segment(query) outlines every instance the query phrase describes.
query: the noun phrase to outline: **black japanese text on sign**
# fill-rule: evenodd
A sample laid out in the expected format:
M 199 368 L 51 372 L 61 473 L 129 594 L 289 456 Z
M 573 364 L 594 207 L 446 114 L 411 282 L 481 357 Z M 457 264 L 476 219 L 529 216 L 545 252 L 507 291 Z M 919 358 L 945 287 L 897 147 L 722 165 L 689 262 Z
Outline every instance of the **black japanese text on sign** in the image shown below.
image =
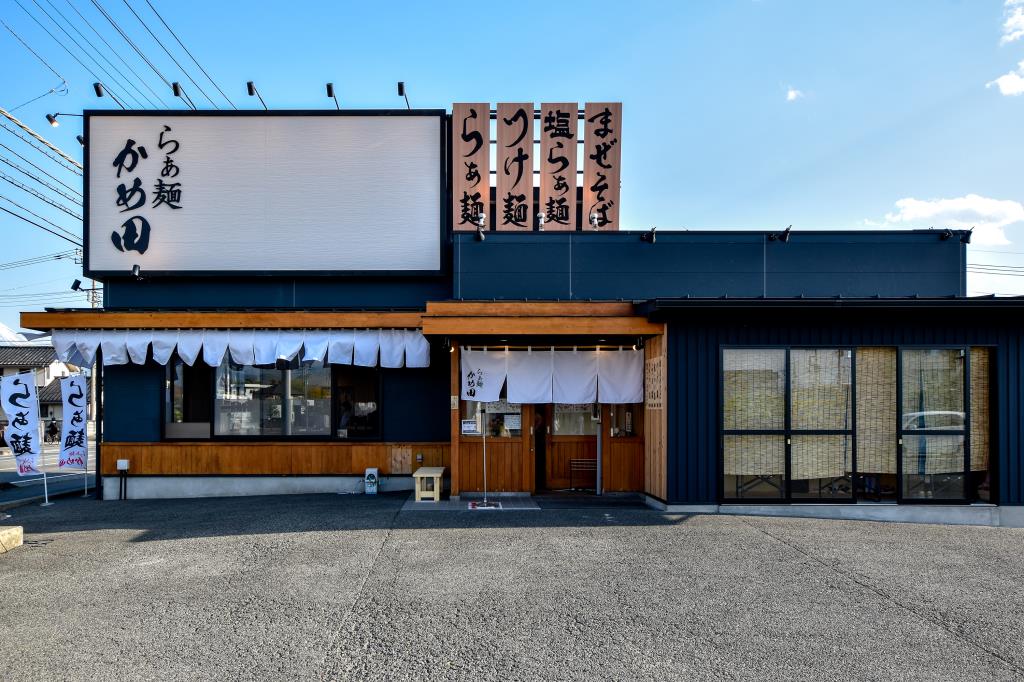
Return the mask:
M 134 251 L 141 255 L 148 251 L 152 228 L 149 217 L 154 209 L 175 210 L 182 208 L 182 184 L 178 177 L 181 171 L 174 158 L 181 147 L 170 126 L 164 125 L 155 136 L 155 146 L 158 151 L 157 161 L 160 167 L 150 161 L 150 155 L 145 144 L 129 137 L 112 162 L 118 181 L 115 203 L 122 213 L 130 213 L 119 227 L 111 232 L 111 241 L 117 250 L 123 252 Z
M 541 149 L 539 187 L 540 205 L 538 211 L 545 216 L 544 230 L 576 230 L 578 225 L 576 206 L 578 126 L 577 103 L 541 103 L 540 135 Z
M 499 103 L 497 107 L 497 140 L 496 229 L 510 231 L 531 231 L 536 223 L 533 208 L 533 103 Z
M 489 103 L 457 103 L 453 105 L 452 124 L 452 138 L 453 142 L 452 169 L 453 204 L 452 209 L 454 230 L 476 230 L 480 223 L 480 216 L 488 212 L 490 184 L 489 152 L 490 148 L 489 119 Z M 489 221 L 485 221 L 487 230 L 492 227 Z
M 586 103 L 584 116 L 585 124 L 583 207 L 586 227 L 604 230 L 620 230 L 619 205 L 621 162 L 621 135 L 622 103 Z

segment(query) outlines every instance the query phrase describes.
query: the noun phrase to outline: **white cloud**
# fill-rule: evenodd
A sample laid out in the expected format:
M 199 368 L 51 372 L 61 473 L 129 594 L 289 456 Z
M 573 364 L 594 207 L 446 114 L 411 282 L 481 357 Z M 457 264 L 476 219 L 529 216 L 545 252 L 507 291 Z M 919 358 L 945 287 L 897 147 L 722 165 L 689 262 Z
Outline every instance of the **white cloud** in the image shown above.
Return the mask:
M 1024 3 L 1017 0 L 1009 0 L 1005 3 L 1007 8 L 1013 8 L 1007 10 L 1002 28 L 1002 35 L 1000 40 L 1000 44 L 1005 44 L 1013 42 L 1024 37 Z
M 922 228 L 926 227 L 961 229 L 975 228 L 972 240 L 972 244 L 1005 245 L 1010 243 L 1005 234 L 1004 228 L 1015 223 L 1024 222 L 1024 205 L 1017 201 L 992 199 L 975 194 L 969 194 L 959 198 L 922 200 L 913 198 L 902 198 L 895 203 L 896 210 L 885 215 L 885 227 Z
M 1024 94 L 1024 61 L 1020 61 L 1016 69 L 1009 72 L 986 84 L 986 88 L 997 86 L 1001 94 L 1007 96 L 1015 96 Z
M 803 92 L 791 86 L 787 89 L 786 96 L 786 102 L 792 102 L 802 98 L 805 96 Z

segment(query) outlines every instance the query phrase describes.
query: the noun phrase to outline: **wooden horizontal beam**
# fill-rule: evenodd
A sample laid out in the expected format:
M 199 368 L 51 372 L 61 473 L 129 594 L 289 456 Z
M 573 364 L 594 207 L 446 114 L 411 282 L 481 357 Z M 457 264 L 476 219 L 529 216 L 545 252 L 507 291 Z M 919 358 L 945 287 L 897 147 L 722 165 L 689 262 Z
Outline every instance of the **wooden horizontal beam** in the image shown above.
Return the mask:
M 524 316 L 529 317 L 574 317 L 635 316 L 634 303 L 627 301 L 614 302 L 550 301 L 519 302 L 515 301 L 444 301 L 442 302 L 428 302 L 425 316 L 448 316 L 469 317 L 478 316 L 491 317 L 495 316 L 504 317 Z
M 504 316 L 482 317 L 435 317 L 423 316 L 423 333 L 429 335 L 468 336 L 493 335 L 548 335 L 557 336 L 580 335 L 616 336 L 649 336 L 663 333 L 663 325 L 650 322 L 645 317 L 512 317 Z
M 96 310 L 83 311 L 21 312 L 21 327 L 44 331 L 55 329 L 75 329 L 79 328 L 98 329 L 169 328 L 175 329 L 206 328 L 236 329 L 251 328 L 420 328 L 422 312 L 324 312 L 302 311 L 260 312 L 212 312 L 186 311 L 124 312 Z

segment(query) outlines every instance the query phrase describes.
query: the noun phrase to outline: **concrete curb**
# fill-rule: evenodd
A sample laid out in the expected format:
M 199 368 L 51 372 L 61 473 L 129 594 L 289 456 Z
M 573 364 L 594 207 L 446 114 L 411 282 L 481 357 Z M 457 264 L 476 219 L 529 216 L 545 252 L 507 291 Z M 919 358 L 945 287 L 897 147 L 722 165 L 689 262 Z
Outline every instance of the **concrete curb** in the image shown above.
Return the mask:
M 19 526 L 0 526 L 0 554 L 5 553 L 23 544 L 23 527 Z
M 0 511 L 4 511 L 32 504 L 41 503 L 45 501 L 45 495 L 36 496 L 5 502 L 0 502 Z M 77 494 L 81 495 L 83 489 L 76 489 L 50 494 L 48 499 L 52 500 Z M 89 491 L 94 492 L 94 486 L 89 486 Z

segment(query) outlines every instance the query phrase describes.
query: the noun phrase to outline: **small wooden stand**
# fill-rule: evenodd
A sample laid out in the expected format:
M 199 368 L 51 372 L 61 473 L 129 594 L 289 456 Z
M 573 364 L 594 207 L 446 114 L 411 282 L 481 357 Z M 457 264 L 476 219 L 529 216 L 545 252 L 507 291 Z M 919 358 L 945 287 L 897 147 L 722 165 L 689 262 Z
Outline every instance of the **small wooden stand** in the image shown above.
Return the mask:
M 427 499 L 431 499 L 436 502 L 440 501 L 441 492 L 443 487 L 443 475 L 446 467 L 421 467 L 413 473 L 415 485 L 415 501 L 418 502 Z M 426 479 L 430 479 L 432 483 L 431 490 L 426 490 L 424 486 Z

